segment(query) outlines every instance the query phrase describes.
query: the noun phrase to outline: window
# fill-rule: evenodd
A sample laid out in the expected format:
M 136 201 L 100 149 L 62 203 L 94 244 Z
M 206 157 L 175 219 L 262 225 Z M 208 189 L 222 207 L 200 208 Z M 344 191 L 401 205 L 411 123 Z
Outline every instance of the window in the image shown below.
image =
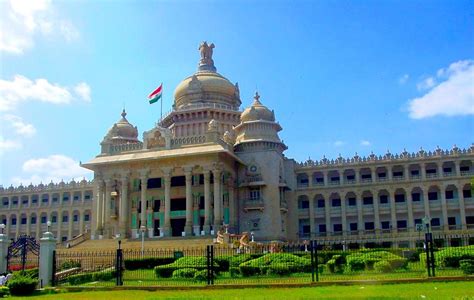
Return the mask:
M 416 202 L 421 201 L 421 194 L 419 193 L 412 193 L 412 201 Z
M 469 190 L 463 190 L 463 197 L 466 198 L 470 198 L 472 197 L 470 188 Z
M 474 216 L 466 216 L 466 224 L 474 224 Z
M 149 178 L 147 182 L 147 188 L 150 189 L 154 189 L 161 188 L 161 178 Z
M 402 229 L 408 228 L 407 227 L 407 221 L 405 220 L 398 220 L 397 223 L 397 228 Z
M 42 201 L 42 203 L 48 203 L 48 198 L 43 198 Z
M 429 192 L 428 195 L 428 199 L 432 201 L 434 200 L 438 200 L 438 193 L 436 192 Z
M 64 203 L 65 202 L 69 200 L 69 197 L 68 196 L 64 196 L 63 199 Z
M 356 223 L 350 223 L 350 230 L 353 231 L 357 231 L 358 229 L 358 224 Z
M 393 177 L 402 177 L 403 175 L 403 171 L 397 171 L 393 172 Z
M 417 224 L 422 224 L 422 219 L 418 219 L 420 218 L 416 219 L 415 218 L 414 222 L 415 226 Z
M 319 183 L 324 183 L 324 178 L 320 177 L 318 178 L 316 178 L 316 182 Z
M 456 218 L 454 217 L 448 217 L 448 225 L 453 226 L 457 225 L 456 224 Z
M 32 203 L 35 204 L 39 201 L 38 200 L 37 198 L 32 198 Z
M 354 180 L 355 179 L 355 175 L 347 175 L 347 180 Z
M 27 218 L 26 217 L 22 217 L 21 220 L 21 225 L 26 225 L 27 221 Z
M 426 174 L 436 174 L 436 169 L 427 169 L 426 172 Z
M 445 198 L 448 199 L 454 199 L 454 191 L 450 190 L 449 191 L 445 191 Z
M 380 195 L 380 204 L 387 204 L 388 202 L 388 196 L 386 195 Z
M 440 226 L 440 219 L 438 218 L 432 218 L 431 221 L 431 226 Z
M 84 221 L 86 221 L 86 222 L 90 220 L 90 215 L 89 214 L 85 214 L 84 217 Z
M 42 216 L 41 218 L 41 222 L 42 224 L 46 224 L 47 222 L 47 216 Z
M 309 201 L 307 200 L 303 200 L 299 202 L 299 208 L 302 209 L 308 209 L 309 207 Z
M 321 233 L 325 233 L 326 231 L 326 225 L 324 224 L 319 224 L 319 232 Z M 474 220 L 473 221 L 474 223 Z
M 332 199 L 332 207 L 340 207 L 341 205 L 341 200 L 339 199 Z
M 396 194 L 395 197 L 395 202 L 399 203 L 404 202 L 405 202 L 405 195 L 403 194 Z
M 351 198 L 353 197 L 349 198 L 348 199 L 348 205 L 351 206 L 356 206 L 356 198 Z
M 69 216 L 65 215 L 63 216 L 62 217 L 62 221 L 63 223 L 68 222 L 68 217 Z
M 381 224 L 381 228 L 384 229 L 390 229 L 390 222 L 388 221 L 382 221 Z
M 318 199 L 317 202 L 317 207 L 320 208 L 324 208 L 325 206 L 325 200 L 323 199 Z
M 16 218 L 12 218 L 11 221 L 11 225 L 16 225 L 17 223 L 17 219 Z
M 154 200 L 153 207 L 153 212 L 159 212 L 160 208 L 160 200 Z
M 331 181 L 334 182 L 340 181 L 340 177 L 338 176 L 334 177 L 331 177 Z
M 3 202 L 3 206 L 8 206 L 9 205 L 9 201 L 8 200 L 4 200 Z
M 452 172 L 452 168 L 450 167 L 445 167 L 444 169 L 443 167 L 443 172 L 447 173 L 451 173 Z
M 260 189 L 258 188 L 252 188 L 254 189 L 250 189 L 249 194 L 250 192 L 250 200 L 259 200 L 260 198 Z
M 176 176 L 171 178 L 171 187 L 185 186 L 185 176 Z
M 334 232 L 342 232 L 342 224 L 334 224 L 333 226 Z
M 22 205 L 28 205 L 28 199 L 23 199 L 22 201 Z
M 302 230 L 303 228 L 303 233 L 304 235 L 308 235 L 310 232 L 310 225 L 303 225 Z
M 31 217 L 31 224 L 36 224 L 36 217 L 32 216 L 34 217 Z
M 14 206 L 18 205 L 18 200 L 16 199 L 14 199 L 12 203 L 13 207 Z
M 303 186 L 308 186 L 309 182 L 308 178 L 302 178 L 299 180 L 299 184 Z
M 76 201 L 80 200 L 79 199 L 79 196 L 74 196 L 73 200 Z
M 365 230 L 374 230 L 374 222 L 365 222 Z
M 468 166 L 461 166 L 460 169 L 461 173 L 462 172 L 470 171 L 470 167 Z
M 51 222 L 54 223 L 58 222 L 57 221 L 57 216 L 52 216 L 51 218 Z
M 363 179 L 371 179 L 371 174 L 362 174 L 361 177 Z
M 58 202 L 58 198 L 57 197 L 53 197 L 52 200 L 52 202 L 55 202 L 53 203 Z
M 372 205 L 373 203 L 373 197 L 371 196 L 367 196 L 369 197 L 364 197 L 363 200 L 363 204 L 366 205 Z
M 386 178 L 386 173 L 384 172 L 382 173 L 378 173 L 378 177 L 381 178 Z
M 87 195 L 89 194 L 85 195 L 85 200 L 90 200 L 91 199 L 91 195 Z
M 419 174 L 419 170 L 412 170 L 411 173 L 412 176 L 418 176 Z
M 78 215 L 74 215 L 73 218 L 73 222 L 78 222 Z

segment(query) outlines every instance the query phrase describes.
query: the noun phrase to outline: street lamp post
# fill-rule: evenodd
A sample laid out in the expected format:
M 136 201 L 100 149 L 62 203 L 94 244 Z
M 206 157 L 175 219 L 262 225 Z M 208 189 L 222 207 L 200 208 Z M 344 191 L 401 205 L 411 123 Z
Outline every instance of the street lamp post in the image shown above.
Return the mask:
M 50 232 L 51 222 L 52 221 L 47 221 L 46 225 L 47 223 L 47 232 Z
M 3 235 L 4 234 L 4 230 L 6 225 L 2 223 L 1 225 L 0 223 L 1 234 Z
M 144 240 L 146 229 L 146 228 L 143 224 L 141 227 L 140 225 L 141 239 L 141 254 L 143 258 L 144 255 Z
M 425 225 L 426 230 L 425 237 L 425 248 L 427 264 L 427 268 L 428 276 L 435 276 L 434 256 L 433 241 L 432 234 L 430 231 L 430 225 L 431 219 L 429 216 L 425 216 L 422 220 Z

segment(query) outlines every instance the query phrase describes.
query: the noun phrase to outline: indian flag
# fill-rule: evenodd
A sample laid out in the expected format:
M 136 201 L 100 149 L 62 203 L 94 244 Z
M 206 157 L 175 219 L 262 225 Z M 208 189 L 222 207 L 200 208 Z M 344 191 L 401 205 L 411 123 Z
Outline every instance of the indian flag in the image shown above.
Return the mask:
M 156 102 L 161 99 L 162 95 L 162 84 L 160 84 L 160 86 L 151 93 L 148 96 L 149 103 L 152 104 Z

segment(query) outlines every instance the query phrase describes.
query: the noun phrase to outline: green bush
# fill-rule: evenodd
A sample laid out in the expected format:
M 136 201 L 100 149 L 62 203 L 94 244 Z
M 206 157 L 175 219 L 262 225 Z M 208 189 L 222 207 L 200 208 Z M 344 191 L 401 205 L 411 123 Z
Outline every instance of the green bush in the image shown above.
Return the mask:
M 28 295 L 32 294 L 35 291 L 38 281 L 29 277 L 24 276 L 20 275 L 14 275 L 16 276 L 12 276 L 12 278 L 8 280 L 7 285 L 11 295 L 18 296 Z
M 256 266 L 242 265 L 239 267 L 240 273 L 241 275 L 245 277 L 257 275 L 262 273 L 261 272 L 260 267 Z
M 207 277 L 208 275 L 207 270 L 199 270 L 201 271 L 197 271 L 194 276 L 194 280 L 199 282 L 203 282 L 207 281 Z M 214 280 L 215 278 L 215 274 L 213 274 Z
M 81 267 L 81 262 L 77 260 L 69 260 L 64 262 L 63 262 L 60 267 L 60 270 L 65 270 L 78 267 Z
M 469 275 L 474 274 L 474 260 L 470 259 L 465 259 L 467 260 L 462 260 L 458 263 L 460 264 L 460 268 L 463 272 L 464 274 Z
M 92 273 L 92 277 L 93 281 L 109 281 L 115 278 L 115 272 L 113 271 L 102 271 L 100 272 L 96 272 Z
M 38 279 L 39 275 L 39 269 L 37 268 L 33 268 L 31 269 L 26 269 L 28 270 L 14 272 L 13 274 L 16 275 L 16 274 L 28 277 L 34 279 Z
M 391 265 L 388 261 L 383 260 L 376 262 L 373 266 L 375 271 L 379 272 L 380 273 L 388 273 L 392 271 L 393 270 Z
M 360 271 L 365 269 L 365 261 L 364 259 L 359 257 L 356 257 L 347 261 L 347 266 L 349 271 Z
M 239 255 L 235 255 L 229 258 L 229 267 L 239 267 L 240 264 L 247 261 L 254 259 L 250 254 L 237 254 Z
M 283 265 L 289 268 L 290 273 L 303 272 L 311 272 L 311 260 L 291 254 L 287 253 L 270 253 L 272 254 L 267 254 L 255 259 L 249 260 L 240 264 L 239 266 L 240 272 L 243 276 L 251 276 L 259 274 L 267 274 L 268 270 L 271 266 L 277 265 Z
M 234 277 L 240 275 L 240 269 L 237 267 L 230 267 L 229 269 L 229 273 L 231 277 Z
M 105 271 L 93 272 L 83 273 L 69 276 L 67 279 L 69 284 L 72 285 L 78 285 L 89 282 L 98 281 L 109 281 L 115 278 L 115 271 L 111 271 L 109 270 L 110 271 Z
M 274 275 L 283 276 L 290 275 L 292 272 L 290 267 L 286 265 L 278 264 L 273 264 L 269 266 L 267 272 L 268 275 Z
M 0 286 L 0 298 L 2 298 L 6 296 L 10 295 L 10 292 L 8 287 L 4 286 Z
M 178 269 L 174 271 L 173 270 L 172 277 L 175 278 L 194 278 L 195 275 L 198 270 L 193 268 L 185 268 L 181 269 Z
M 196 257 L 192 256 L 183 257 L 178 259 L 172 263 L 155 267 L 154 270 L 156 276 L 160 278 L 167 278 L 171 277 L 174 271 L 178 269 L 189 268 L 193 268 L 199 270 L 207 269 L 207 257 L 199 256 Z M 213 268 L 218 271 L 219 265 L 214 261 Z
M 469 246 L 461 247 L 451 247 L 435 252 L 435 264 L 441 267 L 458 268 L 461 260 L 465 260 L 474 259 L 474 245 Z M 423 257 L 423 261 L 426 261 L 426 253 Z
M 346 256 L 346 260 L 348 268 L 351 272 L 356 270 L 351 268 L 354 267 L 360 270 L 361 266 L 361 261 L 364 261 L 365 269 L 370 270 L 374 269 L 374 264 L 380 261 L 387 261 L 392 265 L 393 269 L 397 269 L 406 266 L 407 260 L 399 256 L 387 251 L 381 250 L 377 250 L 373 251 L 363 251 L 354 253 L 350 255 Z
M 343 273 L 346 260 L 346 259 L 344 256 L 340 255 L 333 255 L 333 256 L 326 264 L 327 268 L 330 273 Z
M 152 269 L 157 266 L 169 264 L 174 262 L 176 260 L 172 257 L 144 257 L 146 258 L 126 259 L 124 261 L 124 266 L 126 270 L 148 269 Z

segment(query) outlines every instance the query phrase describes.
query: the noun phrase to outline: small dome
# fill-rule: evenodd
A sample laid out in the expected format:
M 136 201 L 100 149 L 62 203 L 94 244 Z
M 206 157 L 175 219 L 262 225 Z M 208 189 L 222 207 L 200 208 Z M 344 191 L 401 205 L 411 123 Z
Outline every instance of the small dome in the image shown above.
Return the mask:
M 104 139 L 110 141 L 115 141 L 119 143 L 126 142 L 138 142 L 138 132 L 137 127 L 130 124 L 126 118 L 127 113 L 124 108 L 121 114 L 122 118 L 111 127 L 108 132 Z
M 254 97 L 254 101 L 252 105 L 244 110 L 242 113 L 240 118 L 241 122 L 253 121 L 260 120 L 264 120 L 274 122 L 275 120 L 274 112 L 270 110 L 259 101 L 260 96 L 259 95 L 257 91 Z

